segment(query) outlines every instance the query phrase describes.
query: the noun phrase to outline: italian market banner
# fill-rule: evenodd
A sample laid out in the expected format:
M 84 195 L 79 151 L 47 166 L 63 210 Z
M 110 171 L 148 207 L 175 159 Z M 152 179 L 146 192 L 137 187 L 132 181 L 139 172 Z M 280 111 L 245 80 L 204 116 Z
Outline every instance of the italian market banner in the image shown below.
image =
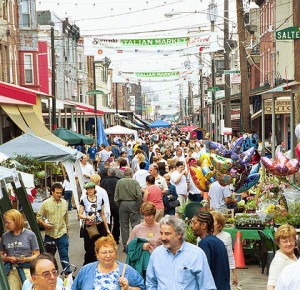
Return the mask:
M 159 38 L 124 39 L 118 39 L 114 38 L 110 39 L 97 37 L 84 37 L 84 51 L 85 55 L 92 55 L 96 56 L 99 55 L 104 56 L 113 54 L 130 53 L 168 53 L 181 50 L 187 52 L 193 53 L 198 52 L 211 52 L 223 49 L 218 44 L 217 33 L 211 32 L 212 33 L 203 34 L 199 36 L 183 37 Z
M 122 72 L 120 71 L 116 74 L 124 79 L 134 81 L 159 81 L 163 80 L 170 81 L 174 80 L 185 79 L 190 75 L 192 74 L 192 71 L 185 71 L 179 72 L 181 71 L 163 72 Z

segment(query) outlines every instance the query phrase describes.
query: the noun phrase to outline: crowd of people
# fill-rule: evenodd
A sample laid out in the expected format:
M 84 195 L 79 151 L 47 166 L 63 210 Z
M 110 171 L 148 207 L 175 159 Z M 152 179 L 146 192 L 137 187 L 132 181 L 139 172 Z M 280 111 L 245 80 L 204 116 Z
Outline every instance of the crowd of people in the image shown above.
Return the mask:
M 171 129 L 159 129 L 154 132 L 142 132 L 136 141 L 132 136 L 115 136 L 109 140 L 109 145 L 100 144 L 98 148 L 93 143 L 81 159 L 81 169 L 84 186 L 77 211 L 81 226 L 80 230 L 85 252 L 83 264 L 73 284 L 71 289 L 206 289 L 230 289 L 230 284 L 239 285 L 232 248 L 231 236 L 223 231 L 225 220 L 222 212 L 231 200 L 232 191 L 229 186 L 223 186 L 216 181 L 212 183 L 208 192 L 201 191 L 196 185 L 190 173 L 190 168 L 200 166 L 198 161 L 203 153 L 210 152 L 208 133 L 201 141 L 189 134 Z M 28 289 L 66 289 L 59 283 L 56 259 L 44 253 L 40 254 L 40 250 L 34 233 L 25 229 L 22 214 L 15 210 L 4 213 L 4 220 L 7 230 L 0 242 L 0 254 L 4 263 L 10 287 L 15 290 Z M 72 194 L 68 179 L 62 183 L 56 183 L 52 185 L 50 197 L 44 201 L 37 215 L 37 221 L 45 230 L 45 243 L 54 243 L 58 251 L 62 267 L 68 276 L 71 272 L 69 265 L 69 241 L 68 237 L 69 213 L 72 208 L 71 198 Z M 276 240 L 280 248 L 271 264 L 268 289 L 274 289 L 278 281 L 282 286 L 286 281 L 279 274 L 287 275 L 282 266 L 297 261 L 291 250 L 295 233 L 291 227 L 278 230 Z M 199 212 L 190 220 L 190 226 L 195 236 L 199 238 L 198 245 L 193 245 L 185 241 L 186 233 L 186 222 L 180 218 L 180 207 L 188 201 L 201 202 L 204 198 L 210 200 L 209 205 L 212 212 Z M 117 260 L 117 250 L 120 245 L 127 256 L 126 265 Z M 275 288 L 276 289 L 295 289 L 289 288 Z

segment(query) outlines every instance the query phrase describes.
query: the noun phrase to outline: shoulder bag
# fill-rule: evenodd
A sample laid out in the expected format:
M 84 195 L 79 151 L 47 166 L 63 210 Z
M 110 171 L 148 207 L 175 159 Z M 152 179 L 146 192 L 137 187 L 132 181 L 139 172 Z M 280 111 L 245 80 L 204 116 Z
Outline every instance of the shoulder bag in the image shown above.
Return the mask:
M 90 239 L 94 239 L 95 237 L 100 236 L 100 234 L 98 230 L 97 225 L 94 223 L 93 225 L 89 226 L 86 227 L 87 232 Z

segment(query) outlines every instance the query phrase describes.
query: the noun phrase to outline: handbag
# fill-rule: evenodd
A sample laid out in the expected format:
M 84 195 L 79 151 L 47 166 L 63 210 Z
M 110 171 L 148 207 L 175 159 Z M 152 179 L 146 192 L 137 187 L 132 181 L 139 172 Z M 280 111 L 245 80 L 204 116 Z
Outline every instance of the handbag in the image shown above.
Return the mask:
M 90 239 L 96 238 L 95 237 L 100 235 L 100 233 L 99 232 L 96 224 L 93 224 L 93 225 L 86 227 L 87 232 Z
M 174 208 L 180 206 L 181 205 L 179 200 L 177 199 L 175 200 L 169 201 L 169 204 L 170 208 Z

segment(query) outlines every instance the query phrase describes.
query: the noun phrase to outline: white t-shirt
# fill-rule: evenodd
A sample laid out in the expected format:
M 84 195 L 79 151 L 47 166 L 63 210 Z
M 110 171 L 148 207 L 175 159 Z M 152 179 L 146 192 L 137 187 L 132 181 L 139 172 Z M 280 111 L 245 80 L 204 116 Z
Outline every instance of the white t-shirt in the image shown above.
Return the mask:
M 280 275 L 276 285 L 275 290 L 299 290 L 300 280 L 300 274 L 299 276 L 300 270 L 300 260 L 298 260 L 298 261 L 287 266 L 283 269 Z
M 276 286 L 278 278 L 279 278 L 280 274 L 282 271 L 286 266 L 296 262 L 296 260 L 291 259 L 279 250 L 278 250 L 275 255 L 271 263 L 269 270 L 268 282 L 267 285 L 269 285 Z
M 225 198 L 232 196 L 230 191 L 229 186 L 224 186 L 226 187 L 221 186 L 218 181 L 214 181 L 216 182 L 212 183 L 209 189 L 210 205 L 210 209 L 215 209 L 213 210 L 219 211 L 228 207 L 226 207 Z
M 81 165 L 81 170 L 83 178 L 84 183 L 88 182 L 90 181 L 90 177 L 93 173 L 94 175 L 94 170 L 92 165 L 88 163 L 86 165 L 82 165 L 82 162 Z
M 139 183 L 141 188 L 145 188 L 147 187 L 146 182 L 146 178 L 149 174 L 150 173 L 146 170 L 144 169 L 140 169 L 138 170 L 134 173 L 133 178 L 134 179 Z
M 171 177 L 171 181 L 170 179 L 171 184 L 173 184 L 176 188 L 176 190 L 177 194 L 186 195 L 187 195 L 187 182 L 185 174 L 184 176 L 183 174 L 180 180 L 177 184 L 175 184 L 175 180 L 182 174 L 176 170 L 172 172 Z
M 157 175 L 159 176 L 155 178 L 155 185 L 159 186 L 162 190 L 163 191 L 164 191 L 168 190 L 168 186 L 166 181 L 165 178 L 159 175 Z

